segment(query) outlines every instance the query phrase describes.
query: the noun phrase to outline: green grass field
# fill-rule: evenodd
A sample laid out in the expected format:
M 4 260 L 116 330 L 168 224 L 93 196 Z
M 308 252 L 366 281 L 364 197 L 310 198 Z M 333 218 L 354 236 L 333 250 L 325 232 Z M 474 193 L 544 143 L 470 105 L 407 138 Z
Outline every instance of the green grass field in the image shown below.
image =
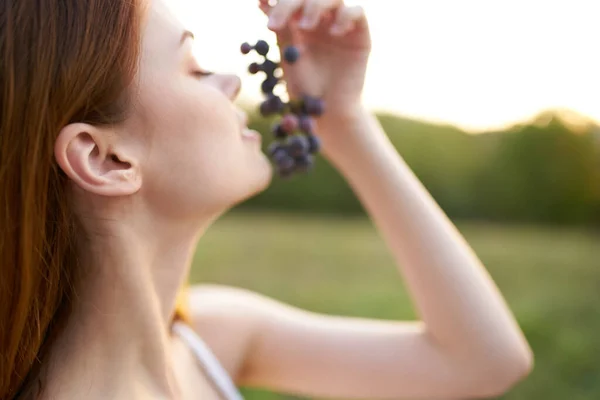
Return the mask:
M 392 319 L 413 319 L 415 315 L 403 284 L 390 255 L 369 220 L 299 215 L 246 213 L 232 213 L 217 222 L 200 242 L 192 274 L 192 282 L 213 282 L 245 287 L 310 310 L 334 314 Z M 503 398 L 513 400 L 600 400 L 600 236 L 580 230 L 459 223 L 459 227 L 486 265 L 514 311 L 535 352 L 535 369 L 531 376 Z M 247 390 L 243 393 L 251 400 L 280 400 L 294 398 L 263 391 Z

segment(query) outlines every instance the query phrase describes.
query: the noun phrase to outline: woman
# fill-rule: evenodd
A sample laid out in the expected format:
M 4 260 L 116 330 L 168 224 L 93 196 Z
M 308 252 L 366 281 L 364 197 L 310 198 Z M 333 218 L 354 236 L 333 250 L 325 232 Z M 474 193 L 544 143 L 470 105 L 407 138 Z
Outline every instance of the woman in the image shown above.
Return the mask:
M 184 319 L 175 309 L 198 238 L 227 209 L 268 187 L 273 172 L 256 136 L 246 128 L 246 117 L 232 105 L 241 86 L 238 77 L 205 72 L 191 54 L 192 38 L 162 0 L 50 0 L 31 2 L 3 1 L 0 26 L 2 100 L 0 142 L 1 256 L 0 317 L 1 346 L 0 399 L 195 399 L 240 398 L 234 386 L 253 386 L 314 397 L 391 399 L 496 397 L 527 376 L 532 366 L 532 354 L 510 311 L 475 255 L 391 145 L 375 118 L 362 105 L 360 99 L 370 46 L 368 26 L 361 8 L 345 6 L 341 0 L 281 0 L 275 5 L 260 3 L 281 43 L 300 45 L 303 59 L 285 72 L 291 92 L 323 96 L 328 108 L 317 127 L 325 155 L 349 181 L 385 239 L 412 294 L 422 322 L 376 321 L 317 315 L 244 290 L 217 286 L 194 286 L 183 299 L 189 316 Z

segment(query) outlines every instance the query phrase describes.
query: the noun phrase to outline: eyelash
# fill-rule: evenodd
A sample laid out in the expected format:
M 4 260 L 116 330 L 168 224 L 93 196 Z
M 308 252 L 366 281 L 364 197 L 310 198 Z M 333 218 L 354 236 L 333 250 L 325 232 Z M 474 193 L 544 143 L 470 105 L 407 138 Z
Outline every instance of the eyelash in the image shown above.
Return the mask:
M 215 74 L 212 72 L 200 70 L 198 70 L 192 72 L 193 75 L 200 78 L 209 76 Z

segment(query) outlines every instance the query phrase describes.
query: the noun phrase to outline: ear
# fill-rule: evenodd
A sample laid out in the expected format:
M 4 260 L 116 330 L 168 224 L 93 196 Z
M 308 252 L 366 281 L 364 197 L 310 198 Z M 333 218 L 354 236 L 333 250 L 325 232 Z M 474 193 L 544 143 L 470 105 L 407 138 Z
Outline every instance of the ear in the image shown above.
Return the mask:
M 55 144 L 55 157 L 59 165 L 68 177 L 84 190 L 101 196 L 126 196 L 137 192 L 141 186 L 141 176 L 140 165 L 134 157 L 131 148 L 128 152 L 124 145 L 118 145 L 110 140 L 115 137 L 113 133 L 84 123 L 74 123 L 68 125 L 61 130 Z

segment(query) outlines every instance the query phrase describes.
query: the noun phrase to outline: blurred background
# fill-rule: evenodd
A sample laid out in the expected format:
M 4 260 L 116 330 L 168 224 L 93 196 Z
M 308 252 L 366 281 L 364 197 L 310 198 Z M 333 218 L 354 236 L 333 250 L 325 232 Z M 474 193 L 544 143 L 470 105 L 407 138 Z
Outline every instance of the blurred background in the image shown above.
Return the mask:
M 478 253 L 507 299 L 532 346 L 536 357 L 533 374 L 501 399 L 590 400 L 600 399 L 600 62 L 597 2 L 572 0 L 542 1 L 431 1 L 372 0 L 346 2 L 364 5 L 370 22 L 374 45 L 363 101 L 376 113 L 398 150 Z M 192 282 L 215 282 L 244 287 L 317 312 L 388 319 L 416 319 L 401 277 L 380 237 L 347 184 L 325 160 L 319 159 L 314 173 L 285 182 L 275 180 L 269 190 L 232 211 L 210 229 L 197 250 Z M 204 68 L 240 74 L 244 84 L 240 101 L 252 114 L 261 100 L 260 78 L 248 75 L 246 70 L 253 57 L 239 54 L 239 44 L 264 39 L 274 45 L 274 36 L 265 28 L 266 18 L 258 11 L 256 0 L 201 1 L 173 0 L 174 10 L 196 35 L 196 55 Z M 281 400 L 295 397 L 256 390 L 245 390 L 248 400 Z M 268 136 L 271 122 L 253 116 L 252 126 Z

